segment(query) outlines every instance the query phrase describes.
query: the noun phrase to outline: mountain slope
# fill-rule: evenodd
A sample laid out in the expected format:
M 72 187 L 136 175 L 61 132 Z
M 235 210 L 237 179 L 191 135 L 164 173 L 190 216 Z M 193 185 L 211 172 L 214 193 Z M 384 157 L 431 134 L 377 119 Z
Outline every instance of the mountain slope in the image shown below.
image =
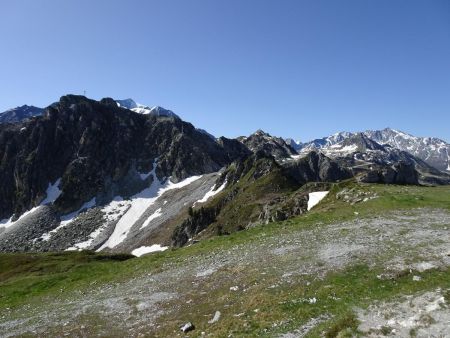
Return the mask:
M 329 188 L 332 182 L 337 182 L 352 177 L 351 172 L 341 167 L 335 162 L 321 154 L 311 153 L 305 158 L 299 160 L 281 164 L 271 156 L 260 151 L 242 161 L 236 161 L 229 165 L 216 183 L 216 187 L 222 185 L 226 187 L 208 203 L 194 206 L 189 218 L 184 221 L 176 228 L 172 238 L 172 246 L 183 246 L 189 241 L 214 235 L 221 235 L 231 233 L 258 225 L 287 219 L 307 212 L 308 196 L 309 191 Z M 310 186 L 305 184 L 309 182 L 316 182 Z
M 378 131 L 366 131 L 365 134 L 370 138 L 381 144 L 387 144 L 391 146 L 410 153 L 426 162 L 430 165 L 440 170 L 446 170 L 450 171 L 450 145 L 441 139 L 428 137 L 417 137 L 403 132 L 388 128 Z
M 0 326 L 5 337 L 22 336 L 156 336 L 160 337 L 187 336 L 227 337 L 230 333 L 238 337 L 307 337 L 384 336 L 389 335 L 446 336 L 448 331 L 450 263 L 448 252 L 450 245 L 450 187 L 429 187 L 359 184 L 343 182 L 334 186 L 324 200 L 310 213 L 284 221 L 257 227 L 225 236 L 219 236 L 190 246 L 136 258 L 129 255 L 94 254 L 90 252 L 75 252 L 36 254 L 0 254 L 0 285 L 2 297 L 0 304 Z M 354 204 L 346 199 L 362 193 L 377 197 Z M 190 321 L 196 329 L 186 334 L 179 329 Z
M 144 115 L 119 107 L 113 99 L 104 99 L 98 102 L 84 97 L 69 95 L 61 98 L 59 102 L 47 108 L 43 116 L 23 123 L 0 125 L 0 179 L 3 183 L 0 190 L 0 228 L 4 230 L 0 237 L 1 242 L 8 243 L 26 228 L 31 216 L 36 226 L 33 231 L 34 239 L 42 239 L 37 242 L 23 235 L 26 245 L 15 247 L 24 250 L 35 248 L 62 248 L 66 245 L 80 243 L 81 239 L 88 240 L 91 233 L 102 230 L 105 234 L 112 230 L 122 216 L 131 217 L 127 210 L 133 213 L 131 227 L 163 192 L 170 189 L 182 192 L 180 188 L 192 182 L 194 177 L 217 171 L 247 151 L 238 141 L 223 139 L 219 142 L 199 131 L 191 125 L 174 116 Z M 68 235 L 68 240 L 61 240 L 60 246 L 46 244 L 42 247 L 42 241 L 54 240 L 59 237 Z M 210 189 L 209 182 L 198 191 L 200 197 Z M 77 229 L 76 224 L 82 236 L 73 236 L 70 228 Z M 18 217 L 27 211 L 29 215 L 15 223 Z M 44 229 L 38 226 L 45 223 Z M 197 194 L 191 194 L 192 200 Z M 109 213 L 116 214 L 113 218 Z
M 20 122 L 26 119 L 37 116 L 41 116 L 45 110 L 34 106 L 22 105 L 24 106 L 17 107 L 6 111 L 0 114 L 0 123 L 13 123 Z

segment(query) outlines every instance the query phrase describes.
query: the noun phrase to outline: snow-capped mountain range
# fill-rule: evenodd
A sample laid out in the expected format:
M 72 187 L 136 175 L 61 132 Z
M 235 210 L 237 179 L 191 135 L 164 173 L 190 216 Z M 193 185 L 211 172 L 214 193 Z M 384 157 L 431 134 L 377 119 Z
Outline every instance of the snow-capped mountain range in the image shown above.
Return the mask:
M 132 99 L 130 97 L 129 99 L 121 100 L 116 100 L 118 106 L 124 108 L 134 111 L 134 112 L 146 115 L 164 116 L 171 117 L 179 118 L 179 116 L 177 115 L 172 111 L 159 106 L 155 106 L 151 107 L 137 103 Z
M 313 150 L 319 150 L 329 155 L 338 152 L 342 152 L 343 148 L 339 146 L 346 140 L 350 139 L 356 135 L 361 134 L 381 145 L 387 145 L 394 149 L 398 149 L 409 153 L 421 159 L 430 165 L 440 170 L 446 171 L 450 171 L 450 144 L 440 139 L 432 137 L 417 137 L 401 131 L 389 128 L 381 130 L 368 130 L 362 133 L 342 132 L 336 133 L 330 136 L 304 143 L 296 142 L 291 139 L 287 139 L 287 142 L 298 152 L 303 154 Z M 351 151 L 350 147 L 345 149 L 345 151 Z

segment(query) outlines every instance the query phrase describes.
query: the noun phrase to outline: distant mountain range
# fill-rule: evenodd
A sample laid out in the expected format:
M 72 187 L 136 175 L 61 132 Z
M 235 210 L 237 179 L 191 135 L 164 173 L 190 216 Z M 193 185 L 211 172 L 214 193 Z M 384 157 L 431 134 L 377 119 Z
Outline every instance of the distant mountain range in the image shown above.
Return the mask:
M 329 154 L 340 147 L 332 147 L 338 144 L 342 144 L 345 140 L 350 139 L 359 134 L 361 134 L 381 145 L 386 145 L 409 153 L 421 159 L 430 165 L 440 170 L 446 171 L 450 171 L 450 144 L 438 138 L 430 137 L 418 137 L 390 128 L 386 128 L 382 130 L 370 130 L 360 133 L 340 132 L 324 138 L 316 139 L 312 141 L 304 143 L 298 143 L 290 139 L 286 140 L 298 153 L 306 153 L 313 150 L 319 150 Z
M 436 168 L 443 171 L 450 171 L 450 144 L 438 138 L 432 137 L 417 137 L 404 132 L 389 128 L 381 130 L 369 130 L 362 132 L 365 136 L 381 145 L 387 145 L 400 150 L 408 152 Z M 360 133 L 344 132 L 339 132 L 332 135 L 303 143 L 294 141 L 293 139 L 288 138 L 281 142 L 281 138 L 270 138 L 270 142 L 264 144 L 263 148 L 271 147 L 274 152 L 274 156 L 282 156 L 293 155 L 292 150 L 301 154 L 314 150 L 324 151 L 329 154 L 333 152 L 332 146 L 342 142 L 345 140 L 353 137 Z M 24 105 L 6 111 L 0 114 L 0 123 L 13 123 L 22 121 L 29 118 L 43 115 L 44 109 L 32 106 Z M 140 114 L 149 115 L 173 117 L 180 118 L 173 111 L 157 106 L 151 107 L 136 103 L 132 98 L 121 100 L 115 100 L 118 106 L 124 108 L 128 109 Z M 255 151 L 254 141 L 266 133 L 258 131 L 250 136 L 237 138 Z M 205 130 L 197 129 L 213 138 L 215 138 Z

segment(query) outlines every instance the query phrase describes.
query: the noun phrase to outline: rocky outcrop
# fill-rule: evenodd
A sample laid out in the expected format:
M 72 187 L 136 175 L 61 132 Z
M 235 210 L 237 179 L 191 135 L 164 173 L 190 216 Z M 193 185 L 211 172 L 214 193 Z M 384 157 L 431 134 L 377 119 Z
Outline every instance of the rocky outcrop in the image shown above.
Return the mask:
M 298 153 L 281 138 L 275 137 L 261 130 L 259 130 L 254 133 L 248 137 L 239 137 L 238 140 L 244 144 L 250 150 L 255 153 L 260 152 L 267 156 L 272 156 L 278 160 L 284 159 L 297 154 Z
M 415 168 L 414 164 L 401 162 L 392 166 L 376 170 L 372 170 L 364 173 L 358 177 L 359 182 L 370 183 L 398 184 L 419 184 L 419 175 Z
M 0 248 L 0 252 L 32 251 L 33 250 L 36 239 L 47 233 L 55 228 L 59 225 L 59 216 L 51 206 L 41 206 L 32 213 L 21 218 L 18 222 L 1 233 Z
M 315 152 L 314 151 L 296 161 L 289 163 L 285 166 L 290 175 L 296 179 L 299 183 L 304 184 L 308 182 L 335 182 L 353 177 L 351 171 L 321 153 Z

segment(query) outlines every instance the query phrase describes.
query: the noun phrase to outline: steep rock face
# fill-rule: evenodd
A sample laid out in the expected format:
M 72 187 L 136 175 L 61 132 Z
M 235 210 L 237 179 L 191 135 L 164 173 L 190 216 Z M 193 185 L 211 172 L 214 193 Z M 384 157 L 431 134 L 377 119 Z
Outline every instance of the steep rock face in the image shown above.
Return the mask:
M 314 151 L 309 153 L 304 157 L 296 161 L 287 164 L 286 169 L 292 177 L 293 177 L 299 182 L 303 184 L 309 182 L 333 182 L 346 179 L 352 177 L 352 173 L 347 169 L 323 154 Z
M 221 145 L 206 135 L 196 130 L 192 125 L 174 117 L 143 115 L 118 107 L 113 99 L 104 99 L 98 102 L 81 96 L 68 95 L 61 98 L 59 102 L 47 108 L 43 116 L 17 124 L 0 124 L 0 180 L 2 184 L 0 188 L 0 219 L 9 217 L 14 213 L 18 215 L 38 204 L 46 197 L 45 192 L 49 184 L 61 178 L 60 188 L 63 192 L 55 202 L 56 211 L 65 213 L 78 209 L 83 203 L 95 197 L 106 200 L 117 194 L 128 196 L 142 189 L 142 175 L 153 169 L 153 164 L 157 158 L 156 173 L 159 179 L 170 176 L 176 182 L 189 176 L 216 171 L 235 159 L 229 157 L 233 152 L 226 153 Z
M 33 106 L 23 105 L 24 106 L 17 107 L 6 111 L 0 114 L 0 123 L 13 123 L 20 122 L 29 118 L 43 115 L 44 109 Z
M 294 139 L 290 138 L 286 138 L 285 140 L 286 144 L 290 146 L 293 149 L 298 152 L 302 147 L 302 145 L 300 141 L 295 141 Z
M 229 158 L 232 158 L 238 160 L 242 160 L 250 156 L 252 153 L 244 144 L 235 139 L 228 139 L 224 137 L 220 137 L 217 141 L 224 151 L 226 156 Z
M 354 150 L 361 152 L 366 152 L 369 150 L 379 150 L 383 151 L 384 150 L 383 146 L 369 138 L 364 134 L 362 133 L 358 133 L 354 135 L 344 139 L 338 144 L 342 145 L 344 147 L 353 147 L 357 148 Z
M 297 152 L 285 142 L 282 138 L 274 137 L 260 129 L 253 134 L 248 137 L 241 137 L 237 139 L 254 153 L 258 152 L 262 152 L 267 156 L 273 156 L 278 160 L 286 158 L 297 155 Z
M 372 170 L 365 172 L 360 176 L 358 178 L 359 181 L 367 183 L 373 183 L 396 184 L 407 184 L 412 185 L 419 184 L 419 174 L 415 168 L 414 164 L 410 163 L 401 162 L 389 167 L 381 168 Z

